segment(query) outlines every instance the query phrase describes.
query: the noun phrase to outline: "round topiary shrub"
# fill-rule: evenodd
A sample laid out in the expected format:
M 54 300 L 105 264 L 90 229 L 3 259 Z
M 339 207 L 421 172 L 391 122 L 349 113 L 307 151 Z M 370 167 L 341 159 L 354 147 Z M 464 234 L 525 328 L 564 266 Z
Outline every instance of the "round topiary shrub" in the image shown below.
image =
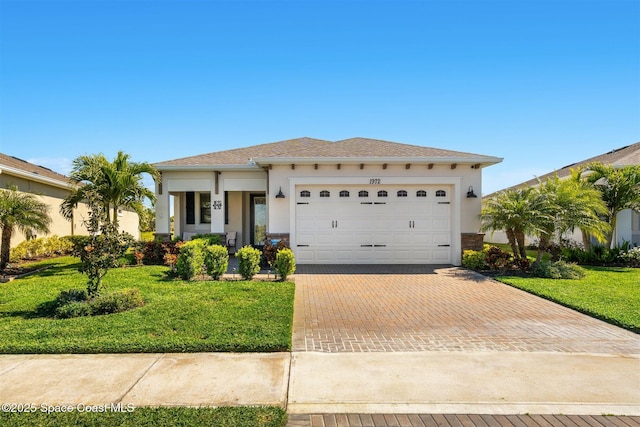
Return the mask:
M 578 265 L 562 261 L 552 262 L 546 262 L 541 262 L 533 263 L 531 270 L 534 275 L 541 278 L 562 279 L 582 279 L 586 274 L 584 269 Z
M 207 272 L 214 280 L 217 280 L 227 271 L 228 267 L 229 255 L 226 247 L 219 245 L 211 245 L 204 248 L 204 261 Z
M 295 257 L 291 249 L 285 248 L 277 251 L 274 263 L 274 268 L 280 277 L 283 282 L 287 277 L 295 272 L 296 267 L 295 264 Z
M 259 250 L 247 245 L 238 250 L 235 255 L 239 262 L 239 267 L 238 267 L 240 275 L 246 280 L 251 280 L 255 274 L 257 274 L 260 270 L 260 262 L 262 253 Z
M 205 242 L 202 240 L 193 240 L 182 245 L 176 263 L 176 270 L 179 276 L 184 280 L 190 280 L 198 274 L 201 273 L 204 263 L 204 254 Z
M 469 250 L 464 250 L 462 260 L 462 266 L 474 270 L 481 270 L 486 267 L 485 262 L 486 256 L 485 252 L 481 251 Z

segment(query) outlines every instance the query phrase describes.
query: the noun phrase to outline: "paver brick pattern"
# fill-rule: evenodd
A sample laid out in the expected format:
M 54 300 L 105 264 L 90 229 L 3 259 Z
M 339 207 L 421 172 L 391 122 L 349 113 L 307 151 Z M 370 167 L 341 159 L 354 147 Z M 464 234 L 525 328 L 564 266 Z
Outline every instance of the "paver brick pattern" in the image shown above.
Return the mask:
M 331 265 L 300 265 L 296 274 L 296 297 L 294 313 L 293 350 L 326 352 L 435 351 L 495 351 L 607 353 L 612 354 L 640 354 L 640 337 L 635 334 L 464 269 L 448 266 Z
M 640 417 L 581 416 L 569 415 L 463 415 L 443 414 L 348 414 L 315 414 L 311 415 L 289 415 L 288 427 L 397 427 L 401 426 L 412 427 L 499 427 L 503 426 L 534 427 L 579 426 L 596 427 L 640 427 Z

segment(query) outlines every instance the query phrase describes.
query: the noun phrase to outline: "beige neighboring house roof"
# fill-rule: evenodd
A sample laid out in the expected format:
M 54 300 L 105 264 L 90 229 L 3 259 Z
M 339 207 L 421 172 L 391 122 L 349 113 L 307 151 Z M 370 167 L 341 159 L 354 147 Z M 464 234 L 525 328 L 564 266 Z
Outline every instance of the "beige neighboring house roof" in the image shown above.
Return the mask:
M 366 138 L 352 138 L 333 142 L 312 138 L 304 137 L 282 141 L 182 158 L 153 164 L 160 169 L 194 169 L 208 167 L 240 167 L 255 168 L 259 164 L 296 163 L 349 162 L 379 161 L 384 162 L 417 162 L 421 161 L 437 163 L 450 162 L 471 162 L 486 166 L 501 162 L 501 158 L 448 150 L 405 144 Z
M 30 163 L 16 157 L 7 155 L 0 153 L 0 174 L 4 174 L 11 175 L 64 188 L 68 188 L 72 187 L 67 176 L 57 173 L 48 168 Z
M 585 166 L 590 163 L 601 163 L 607 165 L 617 166 L 640 165 L 640 142 L 638 142 L 621 148 L 612 150 L 606 153 L 581 161 L 568 165 L 556 170 L 511 187 L 506 188 L 499 191 L 504 191 L 506 189 L 537 185 L 539 181 L 544 181 L 556 175 L 560 178 L 566 177 L 570 175 L 572 170 L 581 166 Z M 484 198 L 490 197 L 496 192 L 483 197 Z

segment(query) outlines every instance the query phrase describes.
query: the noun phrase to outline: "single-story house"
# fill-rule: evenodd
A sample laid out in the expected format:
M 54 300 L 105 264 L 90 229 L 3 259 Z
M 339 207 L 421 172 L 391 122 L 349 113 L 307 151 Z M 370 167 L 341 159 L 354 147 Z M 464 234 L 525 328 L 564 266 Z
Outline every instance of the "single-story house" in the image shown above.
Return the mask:
M 640 165 L 640 142 L 620 148 L 615 149 L 600 155 L 568 165 L 536 178 L 527 181 L 509 188 L 516 188 L 526 186 L 534 186 L 538 185 L 539 180 L 543 182 L 556 175 L 561 179 L 566 178 L 571 175 L 571 170 L 579 167 L 583 167 L 590 163 L 601 163 L 607 165 L 617 166 Z M 628 241 L 633 246 L 640 246 L 640 213 L 629 209 L 621 211 L 618 215 L 616 229 L 614 233 L 613 243 L 619 246 Z M 496 232 L 491 235 L 487 235 L 487 240 L 493 243 L 507 243 L 508 241 L 504 232 Z M 574 234 L 566 237 L 577 242 L 582 242 L 582 237 L 580 231 L 576 230 Z M 491 198 L 495 193 L 483 197 L 483 199 Z
M 396 263 L 401 264 L 460 264 L 462 249 L 481 247 L 483 234 L 479 234 L 481 201 L 482 168 L 500 162 L 502 158 L 364 138 L 354 138 L 334 142 L 303 137 L 295 139 L 217 152 L 155 163 L 162 177 L 156 184 L 156 231 L 160 236 L 169 237 L 171 211 L 174 216 L 175 235 L 184 237 L 199 233 L 223 234 L 236 231 L 238 248 L 244 245 L 262 246 L 268 241 L 285 240 L 293 250 L 299 264 L 357 263 L 362 264 Z
M 33 164 L 13 156 L 0 153 L 0 189 L 5 189 L 11 186 L 16 186 L 19 191 L 33 193 L 49 206 L 49 213 L 51 217 L 50 231 L 48 235 L 25 236 L 16 228 L 10 245 L 14 247 L 28 238 L 44 237 L 52 235 L 64 236 L 71 235 L 88 235 L 85 222 L 88 218 L 88 207 L 82 203 L 73 211 L 73 218 L 70 222 L 59 213 L 60 205 L 73 189 L 73 185 L 67 176 L 57 173 L 45 167 Z M 138 215 L 134 212 L 123 210 L 119 212 L 120 229 L 132 234 L 135 238 L 139 238 L 138 221 Z

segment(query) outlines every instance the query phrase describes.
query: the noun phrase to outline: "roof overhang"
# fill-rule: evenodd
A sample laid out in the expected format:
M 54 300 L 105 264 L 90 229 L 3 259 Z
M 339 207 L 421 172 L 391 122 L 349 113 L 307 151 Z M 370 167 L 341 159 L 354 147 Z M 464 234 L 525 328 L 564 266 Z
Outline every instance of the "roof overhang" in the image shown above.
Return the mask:
M 409 163 L 414 164 L 479 164 L 484 167 L 502 162 L 502 158 L 486 156 L 479 156 L 475 157 L 372 157 L 271 157 L 255 158 L 251 159 L 257 165 L 293 164 L 384 164 L 405 164 Z
M 165 171 L 189 171 L 200 172 L 223 171 L 225 170 L 230 171 L 234 171 L 261 170 L 260 166 L 254 163 L 249 163 L 245 165 L 229 165 L 223 164 L 201 165 L 154 165 L 158 171 L 162 172 Z
M 487 156 L 479 156 L 475 157 L 259 157 L 248 159 L 247 164 L 232 164 L 166 165 L 157 164 L 153 165 L 160 171 L 187 171 L 200 172 L 223 171 L 252 171 L 259 170 L 269 165 L 304 164 L 406 164 L 461 164 L 480 165 L 480 167 L 487 167 L 502 162 L 503 158 Z
M 40 175 L 32 172 L 29 172 L 14 168 L 2 165 L 0 165 L 0 174 L 5 174 L 18 177 L 60 188 L 71 190 L 75 187 L 72 183 L 58 180 Z

